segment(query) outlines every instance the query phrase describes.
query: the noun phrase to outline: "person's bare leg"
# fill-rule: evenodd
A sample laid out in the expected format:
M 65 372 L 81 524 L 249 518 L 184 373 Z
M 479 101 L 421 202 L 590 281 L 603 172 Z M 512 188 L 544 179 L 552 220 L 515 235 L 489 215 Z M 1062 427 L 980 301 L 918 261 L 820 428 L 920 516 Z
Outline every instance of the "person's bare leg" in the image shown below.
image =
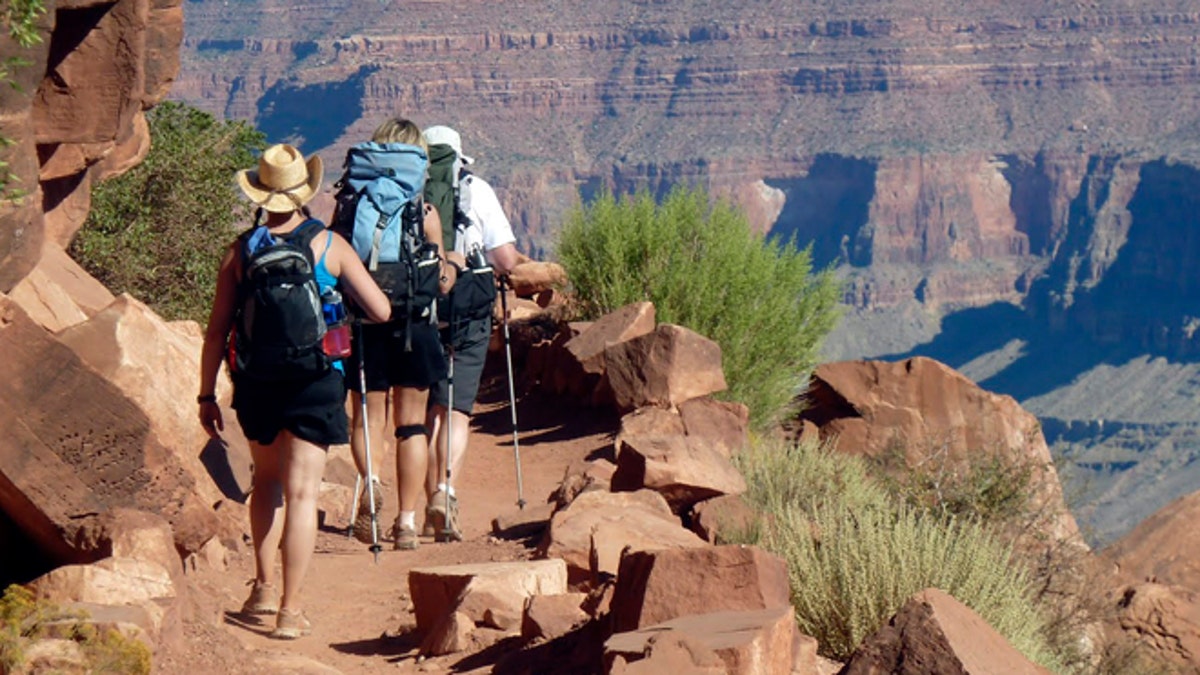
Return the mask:
M 367 415 L 371 427 L 370 434 L 372 469 L 370 475 L 379 476 L 379 470 L 386 447 L 388 432 L 387 399 L 388 391 L 368 391 L 367 396 Z M 361 395 L 356 391 L 351 391 L 352 412 L 351 417 L 351 436 L 350 443 L 353 459 L 360 476 L 367 476 L 365 450 L 363 439 L 363 429 Z
M 403 437 L 397 437 L 396 461 L 399 509 L 403 512 L 415 512 L 424 488 L 429 460 L 428 440 L 425 433 L 406 433 L 404 429 L 425 425 L 428 390 L 405 387 L 393 388 L 394 402 L 394 425 Z
M 250 497 L 250 525 L 256 568 L 256 582 L 274 585 L 276 559 L 284 527 L 284 503 L 280 454 L 280 446 L 285 442 L 281 433 L 271 445 L 264 445 L 251 441 L 250 446 L 253 463 L 252 491 Z
M 451 482 L 457 477 L 461 477 L 468 446 L 470 427 L 470 416 L 457 410 L 451 410 L 449 449 L 450 456 Z
M 442 424 L 446 409 L 443 405 L 434 404 L 430 406 L 426 421 L 426 425 L 430 433 L 428 437 L 428 450 L 429 460 L 427 468 L 425 490 L 427 505 L 437 490 L 437 485 L 443 481 L 445 446 L 444 428 Z
M 284 431 L 289 441 L 285 446 L 282 454 L 283 488 L 287 506 L 282 538 L 283 586 L 281 609 L 296 609 L 296 602 L 314 551 L 317 528 L 317 499 L 327 454 L 326 448 L 295 437 Z

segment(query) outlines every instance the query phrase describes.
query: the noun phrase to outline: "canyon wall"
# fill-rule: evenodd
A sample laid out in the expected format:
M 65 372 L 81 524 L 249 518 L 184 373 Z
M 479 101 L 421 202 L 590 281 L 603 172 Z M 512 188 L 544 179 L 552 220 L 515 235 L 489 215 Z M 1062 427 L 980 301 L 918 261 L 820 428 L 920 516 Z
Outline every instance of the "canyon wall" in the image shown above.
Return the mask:
M 846 319 L 825 344 L 828 358 L 935 356 L 991 389 L 1011 394 L 1043 419 L 1059 454 L 1070 451 L 1106 492 L 1090 501 L 1142 505 L 1098 527 L 1108 536 L 1156 506 L 1142 496 L 1168 470 L 1181 486 L 1200 453 L 1194 397 L 1200 396 L 1195 276 L 1187 273 L 1200 263 L 1196 201 L 1200 145 L 1200 12 L 1186 0 L 1067 2 L 933 2 L 929 0 L 707 3 L 643 0 L 605 4 L 495 1 L 375 3 L 194 0 L 187 3 L 182 69 L 172 95 L 222 116 L 252 120 L 273 139 L 289 139 L 325 155 L 332 180 L 345 149 L 390 114 L 459 127 L 478 171 L 497 185 L 526 251 L 548 256 L 565 212 L 600 189 L 665 191 L 680 183 L 698 184 L 740 205 L 756 229 L 812 245 L 814 260 L 845 278 Z

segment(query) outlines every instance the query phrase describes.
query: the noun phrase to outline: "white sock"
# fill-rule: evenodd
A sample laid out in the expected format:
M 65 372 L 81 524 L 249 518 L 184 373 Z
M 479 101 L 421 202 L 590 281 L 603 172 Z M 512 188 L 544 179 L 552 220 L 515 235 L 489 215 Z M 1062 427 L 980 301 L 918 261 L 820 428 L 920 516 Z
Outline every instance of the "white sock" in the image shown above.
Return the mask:
M 400 511 L 399 518 L 402 527 L 415 529 L 415 525 L 416 511 Z
M 450 496 L 455 496 L 456 498 L 455 489 L 451 486 L 447 487 L 446 483 L 438 483 L 437 488 L 438 491 L 449 492 Z

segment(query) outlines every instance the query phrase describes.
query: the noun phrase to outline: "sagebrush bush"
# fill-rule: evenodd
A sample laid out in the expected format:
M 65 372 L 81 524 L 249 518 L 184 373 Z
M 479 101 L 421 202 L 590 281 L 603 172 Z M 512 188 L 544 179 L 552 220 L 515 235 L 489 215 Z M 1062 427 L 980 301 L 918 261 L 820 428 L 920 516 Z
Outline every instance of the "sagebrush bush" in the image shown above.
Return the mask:
M 223 122 L 206 113 L 179 103 L 164 102 L 147 113 L 152 145 L 147 157 L 137 166 L 122 175 L 93 186 L 89 217 L 70 245 L 69 253 L 90 273 L 115 293 L 127 292 L 147 304 L 166 319 L 192 319 L 204 324 L 212 300 L 220 258 L 234 235 L 238 224 L 250 221 L 250 205 L 241 196 L 233 179 L 236 170 L 255 166 L 257 152 L 265 146 L 263 134 L 242 122 Z
M 86 622 L 86 613 L 75 610 L 65 610 L 47 601 L 39 599 L 26 587 L 15 584 L 6 588 L 0 599 L 0 673 L 16 672 L 24 664 L 26 648 L 46 635 L 52 623 L 58 626 L 55 637 L 72 640 L 78 644 L 90 668 L 89 672 L 129 675 L 144 675 L 150 673 L 152 664 L 150 651 L 141 641 L 124 635 L 114 628 L 102 628 Z
M 833 452 L 815 443 L 759 443 L 735 458 L 749 485 L 746 498 L 761 515 L 756 543 L 786 559 L 792 581 L 792 601 L 800 629 L 818 640 L 822 654 L 843 662 L 864 639 L 882 626 L 913 594 L 927 587 L 940 588 L 976 611 L 1026 656 L 1050 668 L 1060 668 L 1058 657 L 1041 636 L 1045 623 L 1033 597 L 1033 588 L 1025 568 L 1010 549 L 977 521 L 925 511 L 903 504 L 872 478 L 864 461 Z
M 676 188 L 659 204 L 646 191 L 620 201 L 608 193 L 571 213 L 559 235 L 556 254 L 566 270 L 583 318 L 593 318 L 636 301 L 652 301 L 659 322 L 682 325 L 720 344 L 728 390 L 723 396 L 748 405 L 753 425 L 762 428 L 782 417 L 806 384 L 817 359 L 821 341 L 836 324 L 840 291 L 831 270 L 813 273 L 809 248 L 799 249 L 793 243 L 772 241 L 751 231 L 743 215 L 725 202 L 711 204 L 703 189 Z

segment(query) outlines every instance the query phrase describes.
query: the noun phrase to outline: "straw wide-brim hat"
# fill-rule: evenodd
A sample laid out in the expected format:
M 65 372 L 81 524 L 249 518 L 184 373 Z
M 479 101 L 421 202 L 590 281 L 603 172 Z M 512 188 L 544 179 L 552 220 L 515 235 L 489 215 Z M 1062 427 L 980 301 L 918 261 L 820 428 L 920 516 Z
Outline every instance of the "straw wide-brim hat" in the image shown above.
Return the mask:
M 284 213 L 293 211 L 308 203 L 318 193 L 323 175 L 323 164 L 319 156 L 314 155 L 306 161 L 299 149 L 287 144 L 276 144 L 266 149 L 260 158 L 258 168 L 239 171 L 236 176 L 239 187 L 248 198 L 268 212 Z

